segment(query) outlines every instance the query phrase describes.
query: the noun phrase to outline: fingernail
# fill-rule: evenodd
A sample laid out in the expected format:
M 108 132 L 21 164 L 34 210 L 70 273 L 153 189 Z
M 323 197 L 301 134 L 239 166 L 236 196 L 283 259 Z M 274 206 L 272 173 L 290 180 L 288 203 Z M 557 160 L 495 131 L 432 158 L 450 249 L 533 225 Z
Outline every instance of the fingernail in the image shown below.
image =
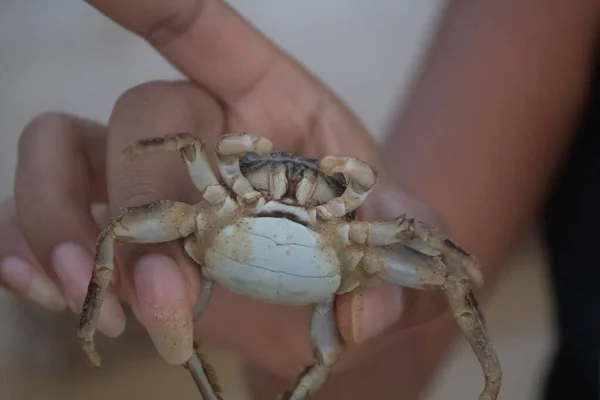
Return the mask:
M 66 243 L 60 245 L 55 249 L 52 260 L 53 267 L 62 285 L 64 294 L 68 305 L 72 312 L 80 315 L 93 269 L 94 258 L 91 253 L 83 247 L 74 243 Z M 116 294 L 112 292 L 107 292 L 98 319 L 97 329 L 105 335 L 113 338 L 119 336 L 123 331 L 125 327 L 125 315 Z
M 10 288 L 24 297 L 52 311 L 59 312 L 63 311 L 66 307 L 66 303 L 56 285 L 48 278 L 25 261 L 16 257 L 8 257 L 3 260 L 0 266 L 0 277 Z
M 158 352 L 166 362 L 176 365 L 184 363 L 191 357 L 193 350 L 193 319 L 185 282 L 177 264 L 169 257 L 159 254 L 152 254 L 141 257 L 134 267 L 134 276 L 139 308 L 144 324 Z
M 403 304 L 402 289 L 398 286 L 387 284 L 383 284 L 376 287 L 368 287 L 357 291 L 353 296 L 351 309 L 352 315 L 352 329 L 355 343 L 361 343 L 379 335 L 391 327 L 400 319 L 403 309 Z

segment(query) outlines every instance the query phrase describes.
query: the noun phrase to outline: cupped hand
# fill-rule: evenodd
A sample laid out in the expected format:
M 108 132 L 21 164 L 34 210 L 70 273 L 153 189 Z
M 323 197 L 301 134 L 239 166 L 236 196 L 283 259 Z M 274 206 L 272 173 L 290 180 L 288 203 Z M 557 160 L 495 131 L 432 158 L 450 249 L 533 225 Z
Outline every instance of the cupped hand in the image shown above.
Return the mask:
M 92 212 L 93 203 L 106 203 L 111 216 L 121 208 L 164 199 L 192 202 L 198 200 L 184 164 L 176 154 L 153 154 L 139 159 L 126 168 L 119 162 L 122 149 L 135 140 L 178 132 L 190 132 L 212 145 L 218 136 L 228 132 L 250 131 L 270 138 L 276 149 L 315 158 L 332 154 L 355 156 L 372 164 L 379 170 L 379 184 L 359 213 L 362 219 L 392 218 L 404 212 L 432 224 L 441 224 L 427 208 L 399 191 L 392 183 L 375 142 L 351 111 L 328 89 L 299 64 L 263 36 L 223 2 L 216 0 L 168 2 L 146 1 L 143 5 L 107 0 L 88 1 L 108 17 L 144 38 L 189 79 L 185 81 L 148 83 L 128 90 L 118 99 L 107 126 L 69 115 L 57 113 L 44 114 L 27 125 L 21 137 L 14 198 L 3 203 L 0 224 L 0 283 L 9 290 L 56 312 L 67 308 L 79 315 L 91 273 L 96 239 L 108 216 Z M 129 302 L 137 319 L 144 325 L 163 359 L 177 365 L 190 357 L 194 327 L 191 311 L 201 287 L 198 267 L 190 262 L 177 243 L 159 245 L 125 245 L 117 247 L 117 273 L 100 315 L 98 330 L 111 337 L 118 337 L 126 326 L 122 302 Z M 196 326 L 195 334 L 231 348 L 264 369 L 285 378 L 296 378 L 301 368 L 314 362 L 309 334 L 310 307 L 293 308 L 264 304 L 238 297 L 217 286 L 208 309 Z M 362 343 L 398 323 L 412 324 L 428 319 L 440 310 L 430 305 L 421 306 L 414 296 L 393 286 L 384 285 L 341 296 L 336 306 L 342 335 L 349 344 Z

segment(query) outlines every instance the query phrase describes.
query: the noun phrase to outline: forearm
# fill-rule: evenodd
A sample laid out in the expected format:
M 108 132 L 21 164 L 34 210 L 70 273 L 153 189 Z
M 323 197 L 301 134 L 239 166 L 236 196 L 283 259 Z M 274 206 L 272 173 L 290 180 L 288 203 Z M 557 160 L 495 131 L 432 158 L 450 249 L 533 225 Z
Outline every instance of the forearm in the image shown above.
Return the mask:
M 590 80 L 597 29 L 598 2 L 592 1 L 498 1 L 481 2 L 453 2 L 448 11 L 406 108 L 395 124 L 386 146 L 392 178 L 427 203 L 441 215 L 457 239 L 480 259 L 491 275 L 502 263 L 540 206 L 562 159 L 568 149 Z

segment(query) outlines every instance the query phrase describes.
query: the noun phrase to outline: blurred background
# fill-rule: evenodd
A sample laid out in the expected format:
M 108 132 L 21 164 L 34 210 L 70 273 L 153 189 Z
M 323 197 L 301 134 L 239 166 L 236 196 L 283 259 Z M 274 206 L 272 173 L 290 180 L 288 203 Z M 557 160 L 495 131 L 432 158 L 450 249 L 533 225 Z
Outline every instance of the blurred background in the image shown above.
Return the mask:
M 20 1 L 0 0 L 0 194 L 2 198 L 11 195 L 18 137 L 24 125 L 37 114 L 47 111 L 66 111 L 106 122 L 115 100 L 127 88 L 149 80 L 175 78 L 179 75 L 144 42 L 106 19 L 82 1 Z M 232 0 L 232 4 L 254 24 L 326 82 L 351 106 L 378 140 L 385 133 L 390 116 L 402 103 L 444 3 L 440 0 L 413 0 L 368 2 L 353 0 L 286 2 Z M 77 316 L 69 314 L 58 317 L 17 301 L 0 291 L 0 400 L 55 400 L 106 399 L 109 393 L 112 400 L 133 399 L 159 400 L 171 395 L 168 384 L 176 384 L 181 399 L 196 399 L 196 390 L 186 371 L 168 365 L 158 358 L 145 334 L 137 325 L 130 323 L 124 336 L 114 341 L 100 340 L 100 350 L 104 358 L 104 368 L 94 372 L 85 365 L 76 340 Z M 535 399 L 553 346 L 552 318 L 546 284 L 544 251 L 533 233 L 530 239 L 516 253 L 500 284 L 484 305 L 491 335 L 502 362 L 505 375 L 501 399 Z M 469 347 L 461 339 L 435 378 L 425 399 L 475 399 L 482 384 L 480 368 Z M 211 348 L 207 353 L 219 372 L 228 400 L 247 400 L 236 356 L 222 349 Z

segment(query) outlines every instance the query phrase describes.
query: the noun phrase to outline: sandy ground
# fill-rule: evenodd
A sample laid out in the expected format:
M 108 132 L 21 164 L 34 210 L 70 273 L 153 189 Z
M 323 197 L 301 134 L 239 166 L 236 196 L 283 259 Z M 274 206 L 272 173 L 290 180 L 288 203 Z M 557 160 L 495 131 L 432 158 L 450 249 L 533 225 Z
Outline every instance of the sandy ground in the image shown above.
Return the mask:
M 107 21 L 83 3 L 64 0 L 19 2 L 0 0 L 0 195 L 7 196 L 12 190 L 17 140 L 23 126 L 36 114 L 49 110 L 63 110 L 106 121 L 116 97 L 130 86 L 150 80 L 177 77 L 177 73 L 141 41 Z M 377 138 L 381 138 L 391 112 L 404 97 L 430 30 L 442 3 L 438 0 L 423 1 L 371 2 L 332 0 L 323 2 L 273 2 L 265 0 L 250 2 L 230 2 L 281 45 L 297 57 L 337 91 L 358 114 Z M 167 398 L 169 384 L 178 384 L 178 398 L 195 398 L 196 392 L 185 371 L 166 365 L 155 355 L 146 336 L 136 327 L 117 341 L 101 341 L 101 350 L 106 364 L 110 366 L 92 374 L 84 365 L 73 335 L 78 321 L 73 314 L 57 318 L 2 294 L 0 300 L 0 399 L 13 400 L 145 399 L 150 400 Z M 502 399 L 534 400 L 552 343 L 553 335 L 546 282 L 544 253 L 536 240 L 531 240 L 516 254 L 504 279 L 485 306 L 490 331 L 503 363 L 505 375 Z M 469 348 L 461 341 L 440 371 L 426 397 L 431 400 L 475 398 L 480 387 L 480 370 Z M 207 355 L 213 360 L 229 399 L 246 399 L 239 377 L 239 364 L 235 355 L 223 350 L 210 348 Z M 355 29 L 360 23 L 370 27 L 365 30 Z

